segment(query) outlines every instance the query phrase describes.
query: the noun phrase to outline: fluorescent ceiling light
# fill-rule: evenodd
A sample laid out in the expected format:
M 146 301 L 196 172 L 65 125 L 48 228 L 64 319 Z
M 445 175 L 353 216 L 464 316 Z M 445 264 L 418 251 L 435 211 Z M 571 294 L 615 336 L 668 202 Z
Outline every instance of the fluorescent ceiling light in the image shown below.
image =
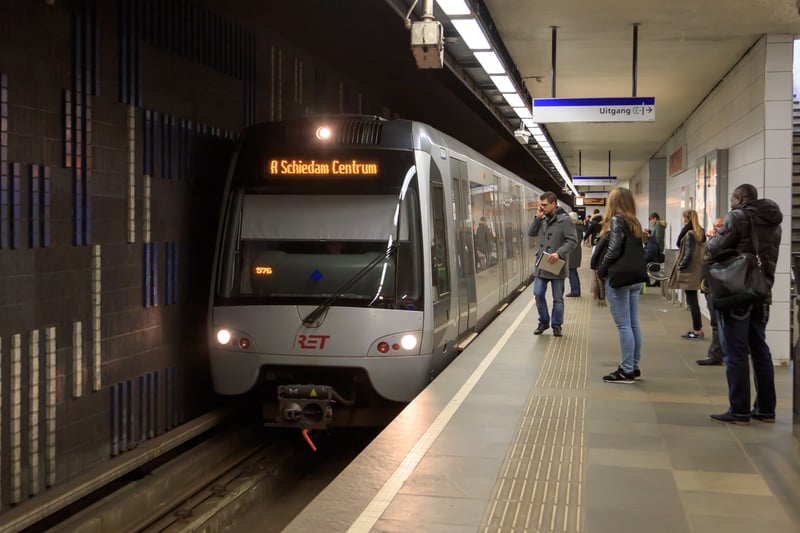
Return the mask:
M 543 133 L 541 129 L 538 124 L 538 123 L 533 122 L 533 124 L 530 128 L 531 132 L 535 134 L 542 134 L 543 136 Z
M 493 50 L 488 52 L 474 52 L 474 55 L 483 67 L 487 74 L 507 74 L 497 55 Z
M 503 96 L 511 107 L 524 107 L 524 103 L 519 95 L 515 93 L 503 93 Z
M 534 138 L 541 144 L 549 144 L 547 138 L 543 133 L 539 132 L 533 132 Z
M 490 78 L 501 93 L 512 93 L 517 92 L 510 78 L 506 75 L 494 75 L 489 77 Z
M 522 122 L 528 129 L 532 134 L 535 130 L 535 122 L 531 119 L 522 118 Z
M 514 107 L 513 109 L 519 118 L 524 119 L 530 119 L 533 117 L 532 116 L 529 110 L 525 107 Z
M 465 19 L 452 19 L 451 22 L 455 27 L 467 45 L 472 50 L 485 50 L 492 49 L 483 31 L 475 19 L 471 18 Z
M 446 14 L 449 16 L 460 15 L 469 15 L 470 11 L 464 0 L 437 0 L 437 3 L 444 12 Z

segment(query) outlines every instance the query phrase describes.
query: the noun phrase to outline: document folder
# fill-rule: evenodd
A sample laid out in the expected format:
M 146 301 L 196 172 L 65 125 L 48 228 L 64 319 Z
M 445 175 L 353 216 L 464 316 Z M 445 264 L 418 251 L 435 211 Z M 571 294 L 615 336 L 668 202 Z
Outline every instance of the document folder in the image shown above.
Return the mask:
M 546 271 L 556 275 L 560 274 L 565 263 L 564 259 L 558 259 L 552 263 L 548 262 L 548 259 L 551 254 L 544 252 L 540 257 L 538 265 L 539 268 Z

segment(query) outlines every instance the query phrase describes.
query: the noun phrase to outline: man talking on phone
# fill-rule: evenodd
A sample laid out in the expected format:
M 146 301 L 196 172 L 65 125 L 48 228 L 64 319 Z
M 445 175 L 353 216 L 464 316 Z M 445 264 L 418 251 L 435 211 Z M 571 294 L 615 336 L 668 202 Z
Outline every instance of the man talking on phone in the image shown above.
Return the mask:
M 539 249 L 537 253 L 534 284 L 534 295 L 538 313 L 538 325 L 533 335 L 540 335 L 553 325 L 553 336 L 561 337 L 564 314 L 564 286 L 568 271 L 566 262 L 560 270 L 553 272 L 554 268 L 545 268 L 543 263 L 555 264 L 560 260 L 568 259 L 570 251 L 579 244 L 574 224 L 569 216 L 558 207 L 555 193 L 548 191 L 541 195 L 537 212 L 527 232 L 530 237 L 539 237 Z M 546 294 L 548 282 L 552 285 L 552 318 L 548 309 Z

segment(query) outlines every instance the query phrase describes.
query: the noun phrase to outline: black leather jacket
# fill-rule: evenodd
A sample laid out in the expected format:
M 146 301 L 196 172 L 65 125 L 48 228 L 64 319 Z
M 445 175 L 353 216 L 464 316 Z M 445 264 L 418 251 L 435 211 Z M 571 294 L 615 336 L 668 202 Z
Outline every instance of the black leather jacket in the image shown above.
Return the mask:
M 630 234 L 628 223 L 621 215 L 615 215 L 611 220 L 608 232 L 606 236 L 608 239 L 608 244 L 597 268 L 598 275 L 602 278 L 607 277 L 608 269 L 622 254 L 624 250 L 625 237 Z
M 706 255 L 712 260 L 732 249 L 742 252 L 754 253 L 754 244 L 751 235 L 751 231 L 755 231 L 758 241 L 758 254 L 762 261 L 765 276 L 770 289 L 773 284 L 781 237 L 781 224 L 783 217 L 779 207 L 774 201 L 767 199 L 756 199 L 739 208 L 731 210 L 725 218 L 723 227 L 718 230 L 714 236 L 710 238 L 706 246 Z M 752 218 L 752 228 L 747 214 Z

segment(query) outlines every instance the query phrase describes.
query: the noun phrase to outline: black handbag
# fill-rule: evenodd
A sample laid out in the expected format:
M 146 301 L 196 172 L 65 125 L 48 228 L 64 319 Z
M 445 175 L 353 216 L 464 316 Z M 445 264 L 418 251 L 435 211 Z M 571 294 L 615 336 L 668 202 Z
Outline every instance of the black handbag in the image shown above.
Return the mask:
M 763 270 L 762 261 L 758 254 L 758 239 L 755 231 L 751 231 L 752 238 L 756 254 L 731 250 L 717 258 L 714 263 L 709 266 L 705 276 L 706 283 L 712 298 L 712 304 L 716 309 L 723 310 L 740 307 L 767 300 L 770 295 L 770 288 Z M 752 229 L 752 218 L 750 220 Z
M 594 245 L 594 249 L 591 257 L 590 264 L 590 270 L 597 270 L 606 252 L 608 245 L 609 238 L 607 233 Z
M 647 272 L 647 263 L 645 257 L 643 244 L 641 239 L 633 238 L 630 234 L 626 233 L 624 246 L 622 254 L 608 267 L 608 279 L 609 285 L 613 288 L 617 288 L 631 285 L 647 281 L 648 277 Z

